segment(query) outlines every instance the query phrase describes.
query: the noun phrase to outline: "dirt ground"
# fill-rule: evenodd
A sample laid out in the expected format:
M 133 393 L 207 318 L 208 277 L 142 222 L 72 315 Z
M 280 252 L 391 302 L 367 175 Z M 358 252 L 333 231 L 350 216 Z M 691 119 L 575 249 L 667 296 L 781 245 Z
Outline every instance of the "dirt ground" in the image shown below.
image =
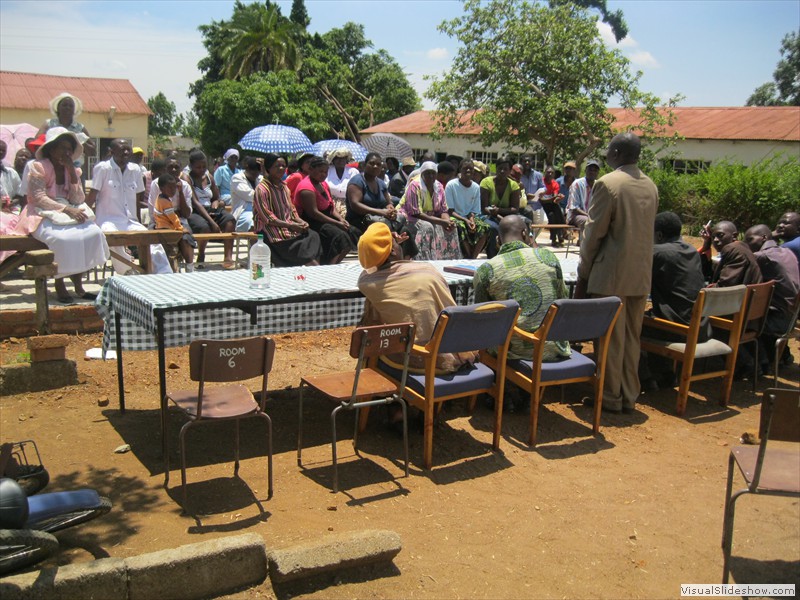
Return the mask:
M 579 404 L 586 390 L 578 386 L 567 387 L 563 403 L 557 390 L 548 391 L 541 413 L 538 448 L 526 447 L 527 414 L 504 414 L 502 453 L 491 453 L 491 413 L 481 402 L 471 416 L 461 402 L 452 403 L 441 416 L 434 434 L 434 469 L 428 473 L 421 468 L 421 434 L 411 433 L 411 476 L 402 478 L 401 439 L 384 427 L 385 412 L 374 410 L 361 441 L 361 458 L 351 451 L 352 422 L 347 414 L 340 421 L 340 494 L 331 494 L 329 404 L 315 397 L 307 403 L 304 468 L 296 466 L 297 386 L 301 375 L 353 367 L 347 352 L 349 329 L 279 336 L 268 409 L 274 421 L 275 495 L 268 501 L 265 431 L 262 421 L 243 424 L 241 479 L 233 479 L 233 428 L 226 423 L 197 428 L 189 433 L 189 505 L 195 516 L 181 514 L 178 440 L 180 417 L 170 419 L 172 473 L 166 492 L 160 455 L 157 362 L 155 351 L 124 353 L 128 413 L 118 413 L 115 361 L 84 360 L 85 350 L 101 345 L 101 334 L 73 336 L 67 355 L 77 362 L 80 384 L 63 389 L 0 398 L 0 426 L 3 440 L 35 439 L 51 476 L 50 491 L 90 486 L 114 501 L 112 513 L 59 535 L 63 549 L 49 564 L 68 564 L 107 556 L 125 557 L 226 535 L 255 531 L 273 548 L 323 537 L 331 533 L 384 527 L 400 533 L 404 547 L 392 565 L 337 574 L 290 586 L 245 589 L 232 597 L 325 598 L 678 598 L 680 583 L 719 583 L 722 563 L 720 540 L 728 453 L 743 432 L 757 429 L 760 397 L 752 395 L 749 382 L 736 382 L 729 408 L 717 405 L 718 379 L 694 385 L 685 419 L 674 416 L 675 390 L 645 394 L 636 415 L 604 415 L 600 437 L 591 436 L 590 411 Z M 746 497 L 738 503 L 732 577 L 737 583 L 800 583 L 800 505 L 796 499 Z M 189 386 L 187 349 L 167 349 L 168 384 L 171 388 Z M 25 340 L 0 342 L 0 363 L 21 361 Z M 795 364 L 781 372 L 784 385 L 798 386 L 800 349 L 794 345 Z M 128 454 L 113 453 L 122 443 L 131 445 Z

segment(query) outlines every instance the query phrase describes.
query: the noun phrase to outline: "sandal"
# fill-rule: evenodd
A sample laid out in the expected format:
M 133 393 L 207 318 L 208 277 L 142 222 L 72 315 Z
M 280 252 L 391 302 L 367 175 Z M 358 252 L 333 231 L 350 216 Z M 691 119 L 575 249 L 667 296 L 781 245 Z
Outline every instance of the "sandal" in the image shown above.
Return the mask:
M 238 267 L 234 261 L 230 260 L 231 261 L 224 261 L 222 264 L 222 268 L 225 270 L 234 270 Z

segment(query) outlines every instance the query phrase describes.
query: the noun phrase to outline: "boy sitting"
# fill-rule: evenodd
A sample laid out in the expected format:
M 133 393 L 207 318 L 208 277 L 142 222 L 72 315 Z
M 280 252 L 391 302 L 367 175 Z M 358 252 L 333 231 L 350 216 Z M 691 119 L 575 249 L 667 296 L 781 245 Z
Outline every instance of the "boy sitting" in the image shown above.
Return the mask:
M 189 212 L 187 208 L 188 204 L 183 192 L 183 186 L 178 187 L 176 178 L 169 174 L 162 174 L 157 181 L 160 192 L 155 203 L 153 213 L 156 229 L 170 229 L 185 232 L 179 243 L 179 249 L 186 265 L 186 272 L 193 272 L 194 268 L 193 262 L 194 252 L 197 243 L 190 232 L 187 224 L 182 222 L 178 215 L 181 212 Z M 176 209 L 173 200 L 176 196 L 180 208 Z

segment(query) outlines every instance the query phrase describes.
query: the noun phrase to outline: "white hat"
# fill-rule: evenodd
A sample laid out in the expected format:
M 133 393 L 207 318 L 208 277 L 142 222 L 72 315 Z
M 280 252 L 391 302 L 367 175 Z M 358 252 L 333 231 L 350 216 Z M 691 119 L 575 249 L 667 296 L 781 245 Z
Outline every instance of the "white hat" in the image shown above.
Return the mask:
M 51 100 L 49 104 L 51 113 L 55 116 L 57 116 L 57 111 L 58 105 L 63 99 L 67 98 L 71 98 L 75 104 L 75 108 L 74 117 L 80 115 L 82 111 L 82 102 L 78 98 L 71 94 L 63 92 Z
M 38 160 L 44 158 L 44 150 L 58 139 L 65 136 L 70 137 L 75 143 L 75 149 L 72 155 L 72 160 L 75 161 L 79 159 L 83 153 L 83 147 L 77 135 L 63 127 L 53 127 L 47 130 L 44 143 L 36 152 L 35 156 Z
M 239 156 L 240 158 L 239 152 L 235 148 L 231 148 L 226 151 L 223 156 L 224 160 L 226 161 L 232 156 L 236 156 L 238 160 Z
M 422 163 L 419 169 L 421 174 L 427 171 L 432 171 L 437 172 L 438 168 L 436 163 L 432 161 L 427 161 Z

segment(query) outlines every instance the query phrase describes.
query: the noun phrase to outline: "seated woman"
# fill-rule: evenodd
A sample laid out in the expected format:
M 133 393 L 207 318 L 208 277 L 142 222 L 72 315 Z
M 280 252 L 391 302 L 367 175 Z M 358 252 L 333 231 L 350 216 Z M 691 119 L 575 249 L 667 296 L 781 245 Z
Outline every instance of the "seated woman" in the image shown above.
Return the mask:
M 464 158 L 459 165 L 459 177 L 448 182 L 445 188 L 445 196 L 450 214 L 456 224 L 461 244 L 465 257 L 475 259 L 480 253 L 486 244 L 490 230 L 489 226 L 479 218 L 481 213 L 480 186 L 473 181 L 473 160 Z
M 518 214 L 520 207 L 520 186 L 510 176 L 512 165 L 511 160 L 507 157 L 500 157 L 496 162 L 496 175 L 483 178 L 480 184 L 481 190 L 481 206 L 482 212 L 481 219 L 492 229 L 487 246 L 487 257 L 491 258 L 497 254 L 497 237 L 499 230 L 499 221 L 508 214 Z
M 207 168 L 207 157 L 202 151 L 194 151 L 189 156 L 189 171 L 180 176 L 192 186 L 192 199 L 193 211 L 189 219 L 189 223 L 192 233 L 200 234 L 209 233 L 232 233 L 235 228 L 235 221 L 233 217 L 225 208 L 224 203 L 220 200 L 219 191 Z M 224 252 L 223 268 L 228 270 L 235 269 L 235 264 L 232 257 L 233 240 L 227 240 L 223 242 Z M 198 247 L 197 268 L 201 268 L 205 258 L 205 249 L 207 242 L 199 240 Z
M 540 201 L 548 219 L 548 224 L 555 225 L 565 225 L 565 218 L 560 205 L 560 202 L 564 197 L 559 184 L 556 180 L 554 170 L 552 166 L 547 166 L 544 172 L 544 181 L 545 187 L 543 192 L 540 197 Z M 555 247 L 563 247 L 564 229 L 550 229 L 551 246 Z
M 20 216 L 16 232 L 23 235 L 28 234 L 47 245 L 54 254 L 54 260 L 58 267 L 55 283 L 56 294 L 60 303 L 72 303 L 73 299 L 66 290 L 63 278 L 70 277 L 76 294 L 85 299 L 93 299 L 95 295 L 84 292 L 81 279 L 84 272 L 106 262 L 110 255 L 104 234 L 94 222 L 94 214 L 84 204 L 85 197 L 79 171 L 73 164 L 81 157 L 83 150 L 76 134 L 61 127 L 50 127 L 47 132 L 45 144 L 36 151 L 36 160 L 30 164 L 27 187 L 28 201 Z
M 309 175 L 302 180 L 297 186 L 294 197 L 294 203 L 300 215 L 308 221 L 310 227 L 319 234 L 322 246 L 322 264 L 339 264 L 349 252 L 354 249 L 360 234 L 337 211 L 325 178 L 328 172 L 327 162 L 323 158 L 315 157 L 310 162 Z
M 82 102 L 76 97 L 66 92 L 60 94 L 52 99 L 49 104 L 50 110 L 53 117 L 45 122 L 40 128 L 36 136 L 44 134 L 51 128 L 56 127 L 62 127 L 73 133 L 85 135 L 88 139 L 83 144 L 87 156 L 94 156 L 96 152 L 96 146 L 89 133 L 83 124 L 75 121 L 75 117 L 79 116 L 82 111 Z
M 231 201 L 232 215 L 236 220 L 236 232 L 250 232 L 253 228 L 253 202 L 255 190 L 260 183 L 263 176 L 263 161 L 249 156 L 243 161 L 244 170 L 236 173 L 231 180 Z
M 417 259 L 422 260 L 457 259 L 461 258 L 457 227 L 450 217 L 444 195 L 444 188 L 437 178 L 437 164 L 429 160 L 420 166 L 420 179 L 410 180 L 403 199 L 398 206 L 399 210 L 416 229 L 415 243 L 418 249 Z
M 345 200 L 347 187 L 350 179 L 359 173 L 356 168 L 347 166 L 352 159 L 350 151 L 345 148 L 341 148 L 331 152 L 327 156 L 330 165 L 327 171 L 325 180 L 329 188 L 330 194 L 334 201 L 337 213 L 344 217 L 346 213 Z
M 290 193 L 283 180 L 286 169 L 286 163 L 284 159 L 274 154 L 268 154 L 264 159 L 265 174 L 255 191 L 253 206 L 255 219 L 254 228 L 256 232 L 264 234 L 264 240 L 270 247 L 272 254 L 272 262 L 279 266 L 319 265 L 318 261 L 321 251 L 320 239 L 317 233 L 309 228 L 309 224 L 300 218 L 290 199 Z

